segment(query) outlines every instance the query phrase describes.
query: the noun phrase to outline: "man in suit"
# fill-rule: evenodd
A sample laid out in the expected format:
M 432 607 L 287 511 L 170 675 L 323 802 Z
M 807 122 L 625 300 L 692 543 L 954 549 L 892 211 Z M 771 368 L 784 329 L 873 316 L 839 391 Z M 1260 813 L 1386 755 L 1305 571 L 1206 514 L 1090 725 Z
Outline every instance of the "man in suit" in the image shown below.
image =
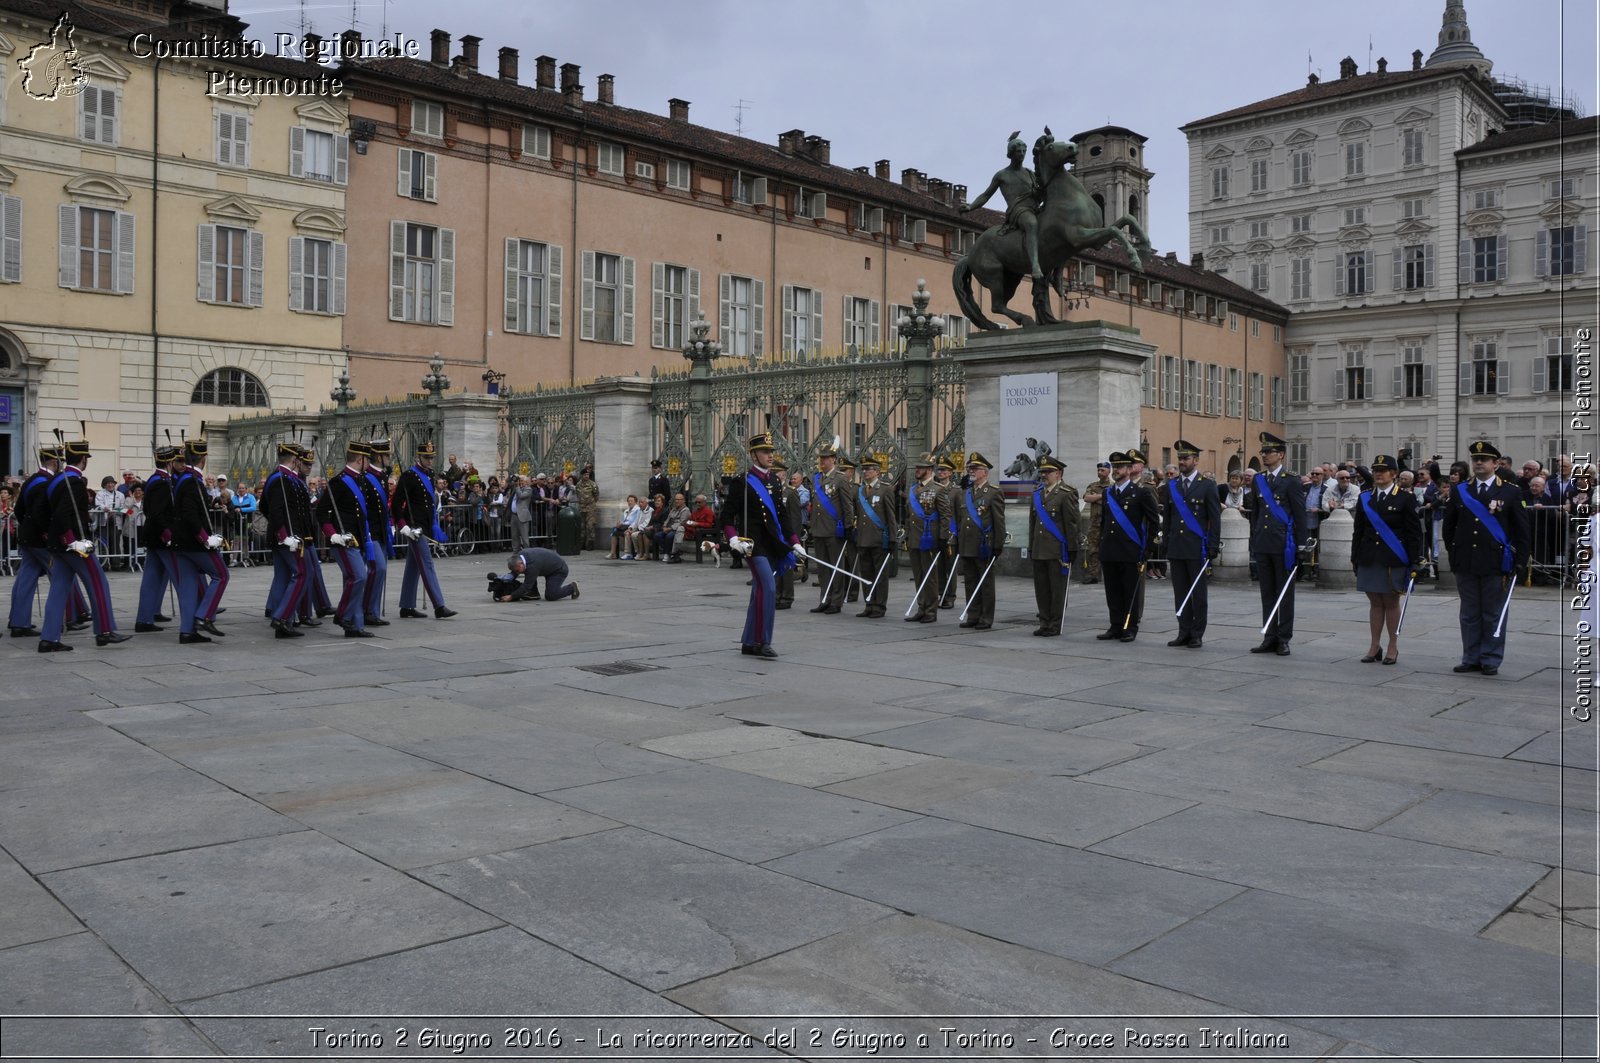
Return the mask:
M 1132 480 L 1133 461 L 1126 452 L 1113 452 L 1108 457 L 1111 467 L 1112 485 L 1104 489 L 1100 546 L 1101 567 L 1109 616 L 1108 629 L 1095 637 L 1100 640 L 1134 641 L 1138 633 L 1137 599 L 1149 550 L 1158 529 L 1158 514 L 1155 499 L 1147 489 Z
M 1298 564 L 1309 561 L 1311 548 L 1308 544 L 1305 520 L 1305 489 L 1299 478 L 1283 468 L 1287 442 L 1269 432 L 1259 433 L 1262 470 L 1254 478 L 1254 492 L 1247 497 L 1244 511 L 1251 524 L 1250 549 L 1258 578 L 1265 631 L 1263 641 L 1249 652 L 1288 656 L 1293 632 L 1295 591 L 1290 580 Z
M 1463 644 L 1462 662 L 1452 669 L 1458 673 L 1478 672 L 1489 677 L 1496 674 L 1504 658 L 1507 634 L 1499 622 L 1515 581 L 1527 572 L 1530 549 L 1529 523 L 1521 492 L 1514 480 L 1496 475 L 1497 448 L 1489 441 L 1477 440 L 1469 448 L 1472 476 L 1454 489 L 1444 511 L 1442 533 L 1461 600 L 1459 617 Z
M 533 490 L 526 475 L 518 475 L 515 485 L 510 494 L 509 504 L 514 551 L 519 551 L 529 543 L 533 504 Z
M 818 454 L 818 471 L 811 476 L 811 509 L 809 521 L 810 548 L 821 562 L 834 566 L 842 566 L 847 534 L 854 524 L 854 490 L 836 469 L 837 453 L 831 444 L 825 444 Z M 823 568 L 818 575 L 820 592 L 819 604 L 810 612 L 836 614 L 840 612 L 847 592 L 845 584 L 850 582 L 831 569 Z M 826 579 L 820 573 L 827 572 Z
M 1078 542 L 1080 518 L 1079 499 L 1076 490 L 1061 481 L 1065 465 L 1051 454 L 1039 458 L 1038 469 L 1041 481 L 1032 496 L 1029 518 L 1029 550 L 1039 623 L 1033 634 L 1040 637 L 1060 636 L 1068 581 L 1071 573 L 1072 551 Z
M 295 622 L 303 610 L 309 614 L 310 576 L 308 555 L 315 550 L 315 529 L 309 492 L 304 479 L 304 471 L 308 467 L 298 442 L 284 441 L 278 445 L 279 464 L 265 481 L 260 503 L 268 523 L 268 539 L 273 545 L 274 578 L 268 593 L 267 610 L 275 638 L 284 639 L 303 637 Z
M 1177 457 L 1178 475 L 1163 485 L 1168 497 L 1164 520 L 1164 538 L 1176 608 L 1180 607 L 1177 636 L 1167 644 L 1176 647 L 1201 648 L 1207 622 L 1208 604 L 1208 586 L 1200 572 L 1207 562 L 1214 563 L 1220 551 L 1220 502 L 1214 486 L 1197 473 L 1199 447 L 1180 438 L 1172 447 Z
M 365 594 L 368 575 L 366 555 L 370 536 L 368 501 L 363 492 L 368 448 L 364 442 L 351 439 L 347 445 L 347 462 L 341 473 L 330 480 L 316 506 L 315 513 L 343 577 L 343 590 L 336 612 L 336 622 L 348 638 L 369 638 L 373 635 L 365 630 Z
M 955 503 L 956 540 L 967 598 L 966 617 L 960 627 L 987 630 L 992 627 L 996 600 L 993 568 L 1006 541 L 1004 496 L 1001 490 L 987 481 L 993 465 L 975 450 L 968 459 L 967 470 L 971 485 L 961 492 Z
M 862 482 L 857 489 L 855 502 L 857 554 L 860 574 L 871 582 L 862 591 L 865 607 L 857 617 L 876 619 L 885 617 L 888 589 L 887 562 L 892 551 L 896 548 L 898 525 L 892 490 L 881 478 L 881 461 L 875 453 L 864 452 L 860 460 Z
M 580 597 L 577 582 L 565 582 L 570 570 L 566 562 L 556 551 L 540 547 L 528 547 L 511 555 L 508 564 L 511 573 L 523 577 L 523 586 L 513 594 L 496 597 L 497 602 L 536 600 L 541 598 L 537 582 L 538 577 L 544 577 L 546 582 L 543 600 L 553 601 L 569 597 L 575 600 Z

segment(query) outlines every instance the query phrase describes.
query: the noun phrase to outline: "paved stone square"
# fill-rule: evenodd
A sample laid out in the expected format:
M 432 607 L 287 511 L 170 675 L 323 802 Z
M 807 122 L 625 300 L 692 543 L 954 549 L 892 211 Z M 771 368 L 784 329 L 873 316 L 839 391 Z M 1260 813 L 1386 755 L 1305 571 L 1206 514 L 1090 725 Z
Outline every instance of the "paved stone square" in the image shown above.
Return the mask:
M 1107 620 L 1099 586 L 1073 586 L 1063 638 L 1033 639 L 1032 588 L 1000 579 L 996 627 L 986 632 L 899 622 L 912 588 L 901 573 L 885 620 L 813 615 L 814 583 L 778 618 L 775 662 L 737 653 L 747 591 L 740 570 L 609 561 L 592 554 L 571 561 L 581 600 L 495 605 L 483 589 L 496 556 L 440 562 L 455 619 L 399 620 L 356 643 L 329 624 L 294 642 L 273 640 L 260 611 L 270 570 L 236 570 L 214 645 L 180 648 L 174 628 L 102 650 L 80 633 L 70 654 L 37 655 L 32 639 L 0 641 L 0 997 L 4 1059 L 63 1053 L 108 1057 L 345 1058 L 451 1054 L 471 1035 L 465 1054 L 556 1058 L 987 1057 L 1423 1058 L 1594 1058 L 1597 926 L 1595 725 L 1572 721 L 1568 602 L 1549 590 L 1518 591 L 1506 664 L 1498 676 L 1458 675 L 1454 597 L 1428 586 L 1412 601 L 1398 666 L 1365 665 L 1366 600 L 1356 593 L 1301 589 L 1292 657 L 1254 656 L 1260 602 L 1254 585 L 1216 585 L 1204 649 L 1171 649 L 1171 585 L 1152 581 L 1137 643 L 1095 641 Z M 119 622 L 131 632 L 136 579 L 112 574 Z M 666 1035 L 731 1041 L 692 1049 Z

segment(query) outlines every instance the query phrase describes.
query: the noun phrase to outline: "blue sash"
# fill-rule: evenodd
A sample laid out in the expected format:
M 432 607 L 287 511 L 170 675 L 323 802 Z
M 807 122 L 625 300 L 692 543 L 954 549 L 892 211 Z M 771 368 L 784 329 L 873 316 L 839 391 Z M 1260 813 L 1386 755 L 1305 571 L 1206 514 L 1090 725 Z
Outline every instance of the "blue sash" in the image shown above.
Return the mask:
M 1361 494 L 1359 500 L 1366 517 L 1383 541 L 1404 566 L 1409 566 L 1411 562 L 1397 536 L 1387 523 L 1373 509 L 1370 503 L 1372 492 L 1368 491 Z
M 433 524 L 430 534 L 437 541 L 441 543 L 446 541 L 447 537 L 439 523 L 437 494 L 431 474 L 414 465 L 411 471 L 418 477 L 425 489 L 430 499 Z
M 824 511 L 835 521 L 835 537 L 842 539 L 845 535 L 844 524 L 836 508 L 830 500 L 822 486 L 822 473 L 815 473 L 813 477 L 814 495 L 821 504 Z
M 1145 541 L 1143 536 L 1136 530 L 1117 497 L 1117 492 L 1114 487 L 1106 489 L 1103 493 L 1103 497 L 1112 516 L 1128 537 L 1139 546 L 1141 557 L 1145 548 Z
M 360 485 L 348 471 L 340 475 L 339 479 L 349 488 L 358 504 L 366 531 L 363 555 L 366 560 L 377 561 L 377 544 L 370 533 L 370 520 L 367 513 L 367 509 Z
M 889 545 L 888 533 L 884 522 L 876 513 L 865 492 L 864 486 L 858 486 L 858 499 L 861 509 L 878 530 L 881 537 L 881 548 L 887 549 Z
M 1502 548 L 1502 573 L 1508 573 L 1513 569 L 1513 551 L 1499 522 L 1486 511 L 1481 502 L 1474 497 L 1471 487 L 1463 484 L 1457 486 L 1457 492 L 1463 505 L 1485 526 Z
M 1258 472 L 1255 477 L 1255 485 L 1259 497 L 1263 498 L 1272 516 L 1284 525 L 1285 544 L 1284 549 L 1284 562 L 1286 570 L 1294 568 L 1297 545 L 1294 540 L 1292 519 L 1273 494 L 1263 474 Z
M 48 497 L 53 496 L 59 484 L 65 480 L 75 478 L 80 480 L 84 479 L 81 473 L 74 475 L 70 470 L 64 470 L 58 473 L 50 480 L 46 490 Z
M 1033 509 L 1040 522 L 1047 532 L 1061 544 L 1061 553 L 1062 567 L 1064 574 L 1069 568 L 1071 563 L 1069 547 L 1064 533 L 1044 508 L 1042 504 L 1043 490 L 1037 488 L 1033 494 Z
M 924 551 L 929 551 L 933 549 L 933 527 L 926 512 L 922 507 L 917 497 L 917 482 L 913 482 L 908 489 L 908 501 L 922 528 L 921 536 L 917 549 Z
M 979 545 L 979 560 L 987 560 L 991 555 L 992 550 L 989 540 L 990 525 L 984 524 L 974 502 L 972 491 L 969 487 L 964 494 L 965 506 L 973 523 L 978 526 L 982 533 L 982 537 Z
M 392 533 L 387 495 L 387 486 L 383 481 L 370 471 L 364 475 L 374 488 L 382 506 L 382 518 L 381 524 L 385 553 L 392 553 Z
M 768 513 L 773 527 L 780 538 L 782 534 L 782 524 L 773 498 L 763 480 L 752 472 L 747 472 L 746 482 L 755 492 Z M 797 564 L 791 551 L 787 554 L 775 565 L 774 574 L 781 575 Z M 740 529 L 748 536 L 748 529 Z
M 1179 518 L 1190 531 L 1200 537 L 1202 545 L 1202 557 L 1209 557 L 1209 535 L 1200 525 L 1175 481 L 1168 481 L 1169 494 Z

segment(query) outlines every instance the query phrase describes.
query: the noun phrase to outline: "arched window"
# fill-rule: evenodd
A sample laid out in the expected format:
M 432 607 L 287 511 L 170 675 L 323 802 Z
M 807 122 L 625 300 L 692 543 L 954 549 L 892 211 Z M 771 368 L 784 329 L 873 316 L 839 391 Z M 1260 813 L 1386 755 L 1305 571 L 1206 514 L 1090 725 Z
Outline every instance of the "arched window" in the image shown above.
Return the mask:
M 1142 221 L 1139 211 L 1139 199 L 1137 195 L 1130 195 L 1128 201 L 1128 213 L 1137 220 Z
M 1092 195 L 1093 200 L 1099 207 L 1102 214 L 1102 224 L 1105 220 L 1105 200 L 1101 193 L 1097 192 Z
M 204 376 L 196 385 L 191 396 L 191 404 L 248 407 L 265 407 L 270 405 L 265 387 L 258 378 L 245 370 L 234 368 L 220 368 Z

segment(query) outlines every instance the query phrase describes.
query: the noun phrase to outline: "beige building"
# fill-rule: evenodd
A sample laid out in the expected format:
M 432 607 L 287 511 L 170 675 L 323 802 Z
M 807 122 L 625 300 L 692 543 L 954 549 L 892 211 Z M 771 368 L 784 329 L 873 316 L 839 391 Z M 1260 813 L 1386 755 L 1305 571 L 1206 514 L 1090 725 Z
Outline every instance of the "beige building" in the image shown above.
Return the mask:
M 0 87 L 0 198 L 5 240 L 0 272 L 0 396 L 0 456 L 8 473 L 28 464 L 40 439 L 85 420 L 95 450 L 94 473 L 147 466 L 151 439 L 170 429 L 174 437 L 248 406 L 296 409 L 324 402 L 342 355 L 345 260 L 346 104 L 328 92 L 320 67 L 269 56 L 244 60 L 170 57 L 181 41 L 236 39 L 243 28 L 218 2 L 177 3 L 168 17 L 152 21 L 151 5 L 133 0 L 5 0 L 0 5 L 0 53 L 7 73 Z M 308 91 L 295 96 L 214 92 L 213 73 L 229 71 Z

